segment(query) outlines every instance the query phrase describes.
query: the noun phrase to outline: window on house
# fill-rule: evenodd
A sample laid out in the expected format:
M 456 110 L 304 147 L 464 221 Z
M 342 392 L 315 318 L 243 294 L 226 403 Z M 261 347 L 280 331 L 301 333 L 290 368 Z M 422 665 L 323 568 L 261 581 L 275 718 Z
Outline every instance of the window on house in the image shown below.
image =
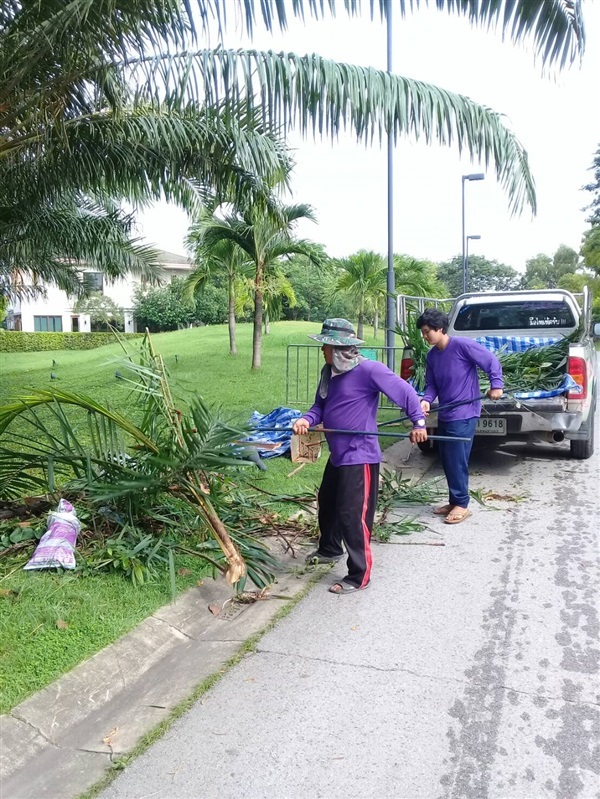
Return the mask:
M 85 272 L 83 278 L 84 286 L 87 293 L 98 292 L 103 293 L 104 287 L 104 277 L 103 273 L 97 272 Z
M 34 332 L 63 332 L 62 321 L 62 316 L 34 316 Z

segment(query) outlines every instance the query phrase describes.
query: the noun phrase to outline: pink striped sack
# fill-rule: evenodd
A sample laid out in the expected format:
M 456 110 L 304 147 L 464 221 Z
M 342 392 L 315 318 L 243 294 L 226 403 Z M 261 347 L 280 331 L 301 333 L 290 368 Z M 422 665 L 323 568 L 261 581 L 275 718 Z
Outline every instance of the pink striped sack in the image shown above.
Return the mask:
M 74 552 L 77 536 L 81 526 L 73 507 L 67 500 L 60 499 L 57 510 L 49 514 L 47 530 L 40 540 L 31 559 L 23 568 L 27 570 L 35 570 L 61 567 L 65 569 L 75 569 L 75 557 Z

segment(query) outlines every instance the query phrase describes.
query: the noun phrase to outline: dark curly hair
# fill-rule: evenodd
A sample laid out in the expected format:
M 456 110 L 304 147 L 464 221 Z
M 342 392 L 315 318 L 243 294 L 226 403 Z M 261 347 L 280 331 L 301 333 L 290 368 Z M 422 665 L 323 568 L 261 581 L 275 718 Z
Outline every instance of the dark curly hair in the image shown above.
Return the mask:
M 447 314 L 435 308 L 428 308 L 417 318 L 417 327 L 420 329 L 425 326 L 432 330 L 443 330 L 441 331 L 446 334 L 449 323 L 449 319 Z

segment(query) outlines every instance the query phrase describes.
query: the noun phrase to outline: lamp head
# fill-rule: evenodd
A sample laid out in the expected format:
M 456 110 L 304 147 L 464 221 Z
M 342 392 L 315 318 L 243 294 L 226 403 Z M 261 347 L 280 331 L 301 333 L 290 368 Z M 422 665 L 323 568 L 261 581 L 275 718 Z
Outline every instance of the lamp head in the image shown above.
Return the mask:
M 472 174 L 463 175 L 462 177 L 463 181 L 466 180 L 473 181 L 478 180 L 482 180 L 486 177 L 484 173 L 470 173 Z

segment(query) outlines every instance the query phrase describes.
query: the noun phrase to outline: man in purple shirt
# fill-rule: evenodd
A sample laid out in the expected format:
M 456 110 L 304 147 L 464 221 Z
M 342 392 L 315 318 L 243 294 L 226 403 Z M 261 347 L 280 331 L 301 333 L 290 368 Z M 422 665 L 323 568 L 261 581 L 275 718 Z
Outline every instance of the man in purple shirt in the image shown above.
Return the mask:
M 438 441 L 438 450 L 449 488 L 449 503 L 434 509 L 434 514 L 444 516 L 447 524 L 460 523 L 471 515 L 469 508 L 469 477 L 468 464 L 477 422 L 481 412 L 481 402 L 474 398 L 481 395 L 477 371 L 478 366 L 490 378 L 490 389 L 486 395 L 494 401 L 501 398 L 503 391 L 502 369 L 498 358 L 478 343 L 468 338 L 460 337 L 451 337 L 446 333 L 449 322 L 447 314 L 435 309 L 427 309 L 416 321 L 423 337 L 431 346 L 426 359 L 425 393 L 421 401 L 421 409 L 427 415 L 436 396 L 440 406 L 455 403 L 462 403 L 455 407 L 440 411 L 438 415 L 438 434 L 446 436 L 466 438 L 470 441 Z
M 376 436 L 325 433 L 331 454 L 325 468 L 318 496 L 318 515 L 320 534 L 318 549 L 306 558 L 321 563 L 333 563 L 342 558 L 344 542 L 348 556 L 348 575 L 328 589 L 333 593 L 344 594 L 364 589 L 369 585 L 372 562 L 370 542 L 379 489 L 379 465 L 381 461 L 381 450 Z M 377 413 L 380 391 L 403 409 L 415 426 L 409 437 L 413 443 L 425 441 L 427 437 L 424 414 L 420 407 L 418 395 L 410 385 L 381 363 L 366 359 L 357 348 L 363 341 L 357 339 L 351 323 L 344 319 L 328 319 L 323 323 L 321 334 L 309 337 L 321 342 L 325 361 L 314 403 L 310 410 L 294 423 L 293 432 L 300 435 L 321 422 L 324 427 L 360 431 L 377 431 Z

